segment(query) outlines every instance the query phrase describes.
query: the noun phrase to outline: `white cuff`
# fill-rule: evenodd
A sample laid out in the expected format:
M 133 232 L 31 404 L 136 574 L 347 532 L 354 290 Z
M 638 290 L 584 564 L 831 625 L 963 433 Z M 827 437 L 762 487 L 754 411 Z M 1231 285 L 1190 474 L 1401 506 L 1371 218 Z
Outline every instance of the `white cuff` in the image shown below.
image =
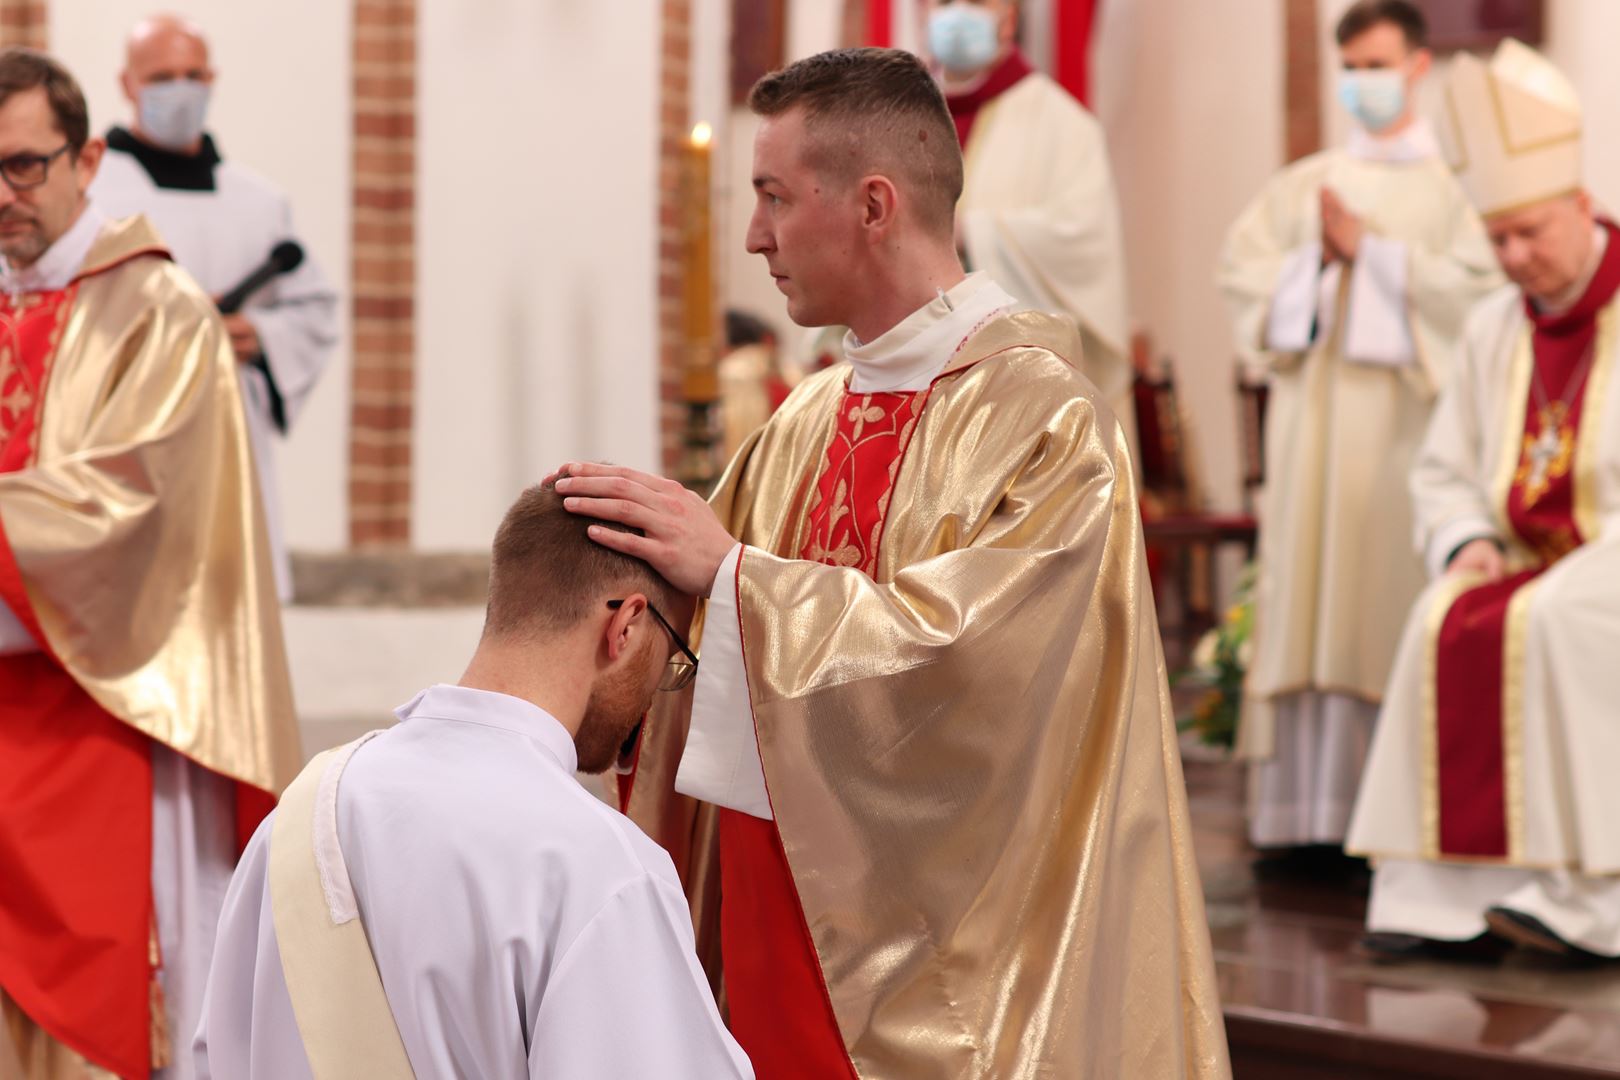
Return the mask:
M 1268 311 L 1263 344 L 1267 352 L 1296 353 L 1307 351 L 1312 341 L 1317 320 L 1318 286 L 1321 270 L 1322 249 L 1320 243 L 1312 243 L 1295 250 L 1287 256 Z
M 39 645 L 31 633 L 5 601 L 0 598 L 0 656 L 35 652 L 39 651 Z
M 1369 364 L 1400 366 L 1412 363 L 1417 356 L 1408 316 L 1408 278 L 1409 256 L 1407 246 L 1404 242 L 1364 233 L 1351 274 L 1344 340 L 1344 355 L 1347 360 Z
M 1438 578 L 1445 572 L 1447 560 L 1460 546 L 1474 539 L 1491 539 L 1500 542 L 1500 534 L 1496 526 L 1489 518 L 1471 515 L 1451 520 L 1435 529 L 1428 543 L 1426 561 L 1431 578 Z
M 674 786 L 679 793 L 768 820 L 773 818 L 763 772 L 745 670 L 738 598 L 738 578 L 744 545 L 737 544 L 722 563 L 711 589 L 703 628 L 700 662 L 686 744 Z

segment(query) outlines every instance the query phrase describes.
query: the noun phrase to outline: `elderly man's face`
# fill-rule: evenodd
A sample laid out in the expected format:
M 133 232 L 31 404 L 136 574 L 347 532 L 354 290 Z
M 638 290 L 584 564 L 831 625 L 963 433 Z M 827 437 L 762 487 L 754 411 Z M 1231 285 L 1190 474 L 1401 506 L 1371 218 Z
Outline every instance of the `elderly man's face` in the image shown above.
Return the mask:
M 58 125 L 43 87 L 37 87 L 11 94 L 0 107 L 0 161 L 6 162 L 6 174 L 17 179 L 0 182 L 0 254 L 16 268 L 31 265 L 70 228 L 82 209 L 85 193 L 99 166 L 103 145 L 95 139 L 75 152 Z
M 1583 192 L 1533 204 L 1527 207 L 1491 216 L 1485 224 L 1502 270 L 1524 292 L 1537 299 L 1550 299 L 1569 289 L 1578 280 L 1590 255 L 1594 222 L 1589 195 Z

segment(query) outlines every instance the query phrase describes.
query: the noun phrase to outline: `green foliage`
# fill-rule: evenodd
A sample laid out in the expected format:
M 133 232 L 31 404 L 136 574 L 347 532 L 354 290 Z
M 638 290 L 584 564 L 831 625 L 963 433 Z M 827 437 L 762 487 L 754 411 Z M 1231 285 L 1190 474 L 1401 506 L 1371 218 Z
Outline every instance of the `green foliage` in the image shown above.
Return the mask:
M 1176 684 L 1201 687 L 1203 692 L 1190 712 L 1179 719 L 1180 730 L 1193 731 L 1205 745 L 1229 749 L 1234 745 L 1242 703 L 1244 682 L 1251 657 L 1254 608 L 1255 569 L 1252 563 L 1243 572 L 1232 602 L 1219 623 L 1202 637 L 1194 650 L 1191 668 L 1177 675 Z

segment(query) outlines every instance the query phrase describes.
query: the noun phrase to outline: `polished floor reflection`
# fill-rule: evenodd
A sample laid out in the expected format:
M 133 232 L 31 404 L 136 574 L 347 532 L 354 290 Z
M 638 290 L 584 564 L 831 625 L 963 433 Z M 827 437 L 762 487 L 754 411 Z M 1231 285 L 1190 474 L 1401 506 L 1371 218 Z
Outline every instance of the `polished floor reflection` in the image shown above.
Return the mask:
M 1186 768 L 1200 865 L 1238 1080 L 1375 1077 L 1385 1080 L 1425 1077 L 1490 1078 L 1620 1077 L 1620 964 L 1572 970 L 1517 949 L 1499 961 L 1374 963 L 1357 950 L 1365 904 L 1365 883 L 1309 870 L 1257 875 L 1243 828 L 1242 771 L 1234 765 L 1206 760 L 1190 749 Z

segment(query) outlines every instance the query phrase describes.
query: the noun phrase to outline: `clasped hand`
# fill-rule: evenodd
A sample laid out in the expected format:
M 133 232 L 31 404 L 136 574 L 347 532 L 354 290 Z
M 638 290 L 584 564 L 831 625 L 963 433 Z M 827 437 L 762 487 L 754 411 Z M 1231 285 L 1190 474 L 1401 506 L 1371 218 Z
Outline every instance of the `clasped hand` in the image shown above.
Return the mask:
M 674 481 L 622 467 L 593 463 L 569 462 L 546 479 L 554 481 L 566 509 L 579 515 L 620 523 L 640 530 L 643 536 L 598 526 L 590 527 L 590 538 L 603 546 L 647 562 L 676 589 L 695 596 L 709 597 L 716 573 L 736 543 L 704 499 Z

